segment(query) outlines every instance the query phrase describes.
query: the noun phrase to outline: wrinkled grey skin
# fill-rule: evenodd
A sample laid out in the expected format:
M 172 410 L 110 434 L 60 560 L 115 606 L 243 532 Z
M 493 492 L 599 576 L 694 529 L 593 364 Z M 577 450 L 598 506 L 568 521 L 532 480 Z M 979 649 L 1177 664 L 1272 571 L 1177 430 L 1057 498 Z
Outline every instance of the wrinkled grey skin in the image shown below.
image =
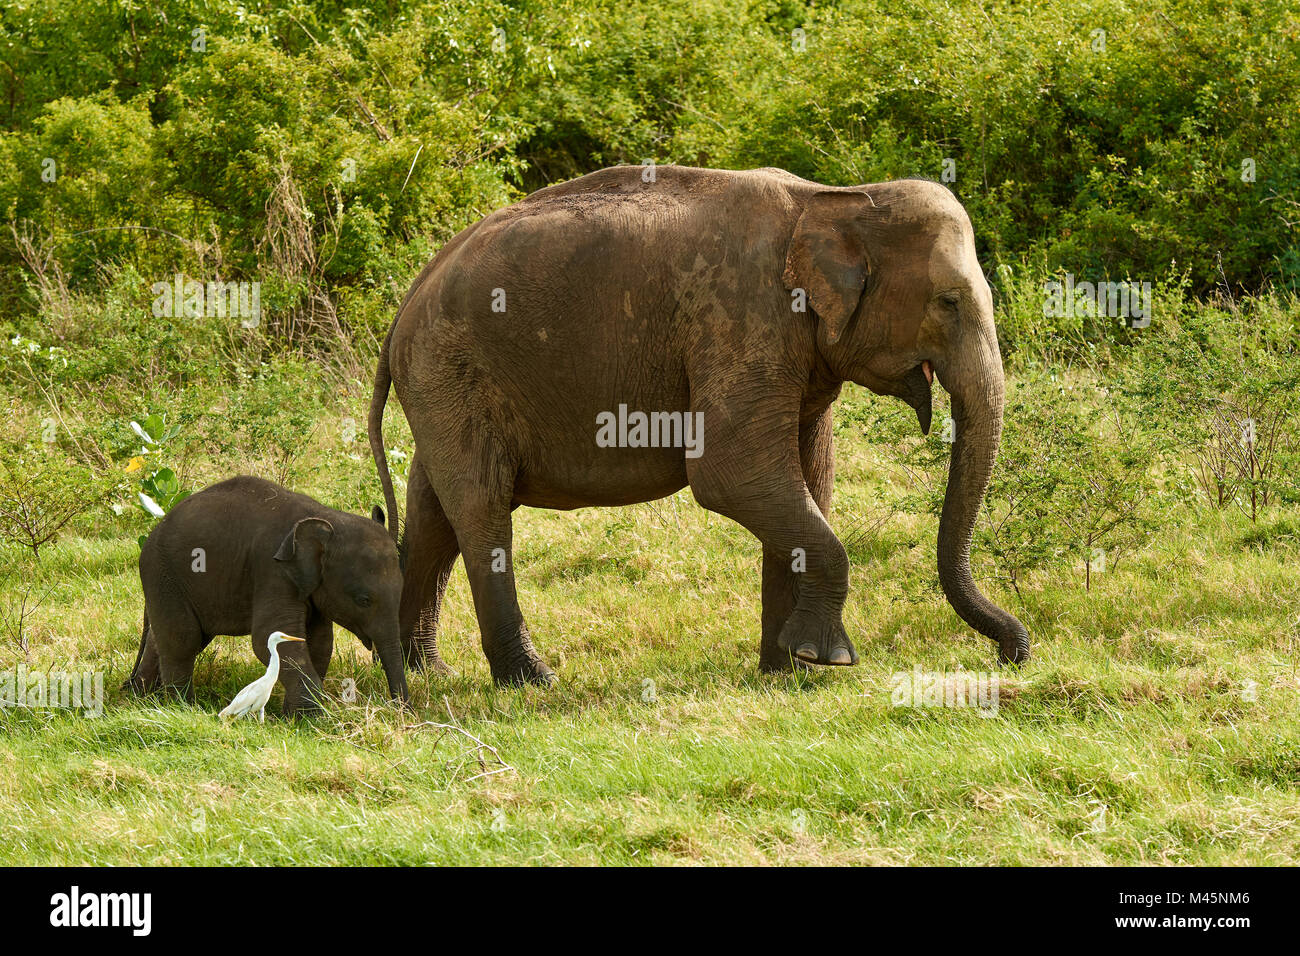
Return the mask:
M 553 675 L 533 649 L 516 597 L 513 569 L 493 571 L 493 552 L 511 554 L 511 510 L 520 505 L 560 509 L 648 501 L 689 485 L 699 504 L 744 524 L 764 545 L 761 669 L 788 670 L 796 663 L 851 664 L 858 658 L 841 622 L 850 562 L 827 522 L 833 479 L 832 404 L 845 380 L 908 402 L 928 432 L 933 375 L 951 395 L 956 435 L 938 539 L 938 573 L 949 602 L 967 623 L 996 642 L 1003 662 L 1028 657 L 1028 631 L 975 587 L 968 562 L 973 527 L 997 452 L 1002 422 L 1004 382 L 989 288 L 978 263 L 970 220 L 947 188 L 924 180 L 831 189 L 774 169 L 735 172 L 659 166 L 651 183 L 641 167 L 618 167 L 548 188 L 486 217 L 451 240 L 414 282 L 381 351 L 370 413 L 370 438 L 390 511 L 396 514 L 380 429 L 390 381 L 412 427 L 416 447 L 407 492 L 407 559 L 400 628 L 409 661 L 441 668 L 434 631 L 447 578 L 458 553 L 463 553 L 488 661 L 497 682 L 550 681 Z M 604 448 L 595 442 L 597 416 L 624 404 L 631 410 L 703 412 L 703 455 L 689 459 L 680 448 Z M 806 572 L 792 570 L 795 549 L 806 553 Z
M 285 713 L 316 708 L 333 649 L 333 623 L 339 622 L 379 654 L 393 698 L 408 699 L 398 628 L 398 612 L 402 583 L 396 546 L 385 530 L 380 508 L 369 519 L 328 508 L 315 500 L 259 478 L 240 476 L 216 484 L 181 501 L 153 530 L 142 549 L 139 568 L 146 603 L 140 653 L 126 687 L 141 694 L 162 686 L 190 694 L 196 657 L 216 635 L 252 635 L 253 650 L 263 664 L 269 663 L 268 637 L 276 629 L 307 641 L 279 646 Z M 195 550 L 202 549 L 202 571 Z

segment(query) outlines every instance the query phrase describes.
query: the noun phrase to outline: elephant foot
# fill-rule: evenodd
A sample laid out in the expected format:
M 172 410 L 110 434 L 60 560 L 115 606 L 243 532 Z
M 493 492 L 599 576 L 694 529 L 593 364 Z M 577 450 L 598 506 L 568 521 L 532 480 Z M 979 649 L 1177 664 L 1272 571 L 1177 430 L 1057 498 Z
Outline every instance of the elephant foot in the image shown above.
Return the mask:
M 139 675 L 134 675 L 124 682 L 121 688 L 122 692 L 138 696 L 145 696 L 150 694 L 158 688 L 159 682 L 156 678 L 151 680 Z
M 761 673 L 780 674 L 787 674 L 799 671 L 807 671 L 811 669 L 811 665 L 801 659 L 794 657 L 787 651 L 777 648 L 770 651 L 764 650 L 761 654 L 758 668 Z
M 439 676 L 449 677 L 456 676 L 458 672 L 445 663 L 440 657 L 426 662 L 418 668 L 421 670 L 427 671 Z
M 287 717 L 298 716 L 310 716 L 319 715 L 325 713 L 323 690 L 319 688 L 302 687 L 295 692 L 286 692 L 282 709 L 283 715 Z
M 307 699 L 296 703 L 286 702 L 282 709 L 283 717 L 309 717 L 322 715 L 325 711 L 321 704 L 314 700 Z
M 795 659 L 804 663 L 837 666 L 848 666 L 858 663 L 858 655 L 842 624 L 838 619 L 830 620 L 817 616 L 811 612 L 796 609 L 787 620 L 778 637 L 777 645 Z
M 457 671 L 446 664 L 435 649 L 431 652 L 414 652 L 407 655 L 406 662 L 408 668 L 414 670 L 422 672 L 428 672 L 438 676 L 456 676 Z
M 492 668 L 493 679 L 498 686 L 521 686 L 527 684 L 550 686 L 558 682 L 557 676 L 541 659 L 533 655 L 500 667 L 493 663 Z
M 169 683 L 160 681 L 156 688 L 151 692 L 156 693 L 161 700 L 168 701 L 175 701 L 193 705 L 196 701 L 194 685 L 189 681 L 182 683 Z

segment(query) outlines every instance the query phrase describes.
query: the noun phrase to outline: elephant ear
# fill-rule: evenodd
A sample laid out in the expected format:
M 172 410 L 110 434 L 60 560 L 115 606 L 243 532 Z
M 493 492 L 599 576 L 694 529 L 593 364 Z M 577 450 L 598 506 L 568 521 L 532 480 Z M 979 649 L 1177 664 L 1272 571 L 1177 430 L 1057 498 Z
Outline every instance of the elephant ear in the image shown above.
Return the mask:
M 289 578 L 297 587 L 300 599 L 304 600 L 321 586 L 323 574 L 323 564 L 334 530 L 329 522 L 320 518 L 310 517 L 299 520 L 285 537 L 275 555 L 275 560 L 282 563 Z
M 371 518 L 382 526 L 386 524 L 385 514 L 383 510 L 380 506 L 376 505 L 372 507 Z
M 828 344 L 834 344 L 843 333 L 861 298 L 870 270 L 860 217 L 872 201 L 864 192 L 830 190 L 814 194 L 807 204 L 797 224 L 788 249 L 783 279 L 786 290 L 802 289 L 824 327 Z

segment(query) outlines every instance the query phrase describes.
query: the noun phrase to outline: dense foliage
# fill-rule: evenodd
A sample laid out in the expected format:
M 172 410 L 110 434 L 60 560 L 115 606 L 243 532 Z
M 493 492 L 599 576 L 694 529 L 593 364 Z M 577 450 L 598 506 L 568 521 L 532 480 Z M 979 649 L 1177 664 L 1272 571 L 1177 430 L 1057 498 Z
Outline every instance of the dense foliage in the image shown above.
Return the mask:
M 578 0 L 219 3 L 208 0 L 4 0 L 0 16 L 0 219 L 15 224 L 0 238 L 1 294 L 10 311 L 30 312 L 33 298 L 16 266 L 41 253 L 58 263 L 73 290 L 105 281 L 105 271 L 130 266 L 149 278 L 174 272 L 282 279 L 273 307 L 306 307 L 312 298 L 377 287 L 392 299 L 432 248 L 483 213 L 538 185 L 608 165 L 649 160 L 740 168 L 772 164 L 835 185 L 920 174 L 948 181 L 969 207 L 987 259 L 1104 278 L 1158 280 L 1176 262 L 1199 293 L 1223 283 L 1238 290 L 1300 283 L 1300 15 L 1287 0 L 1177 0 L 1020 3 L 1015 0 L 846 0 L 816 5 L 780 0 L 665 0 L 650 5 Z
M 606 0 L 342 3 L 86 2 L 0 3 L 0 364 L 14 409 L 1 437 L 11 459 L 92 470 L 124 502 L 158 506 L 236 468 L 292 481 L 304 437 L 324 427 L 360 462 L 366 447 L 350 396 L 365 391 L 374 349 L 411 277 L 441 243 L 489 210 L 541 185 L 614 163 L 675 162 L 730 167 L 777 165 L 821 182 L 845 184 L 922 174 L 947 182 L 969 208 L 998 304 L 998 328 L 1013 376 L 1003 452 L 977 545 L 1013 587 L 1034 567 L 1069 561 L 1090 577 L 1093 552 L 1119 554 L 1138 545 L 1163 497 L 1250 512 L 1295 499 L 1296 282 L 1300 282 L 1300 18 L 1284 1 L 1012 2 L 844 0 L 828 4 L 678 0 L 627 6 Z M 1063 276 L 1151 283 L 1154 324 L 1135 329 L 1085 306 L 1044 315 L 1044 279 Z M 929 515 L 942 494 L 948 446 L 934 434 L 927 443 L 848 403 L 844 419 L 862 416 L 914 481 L 901 506 Z M 184 281 L 257 282 L 260 308 L 251 323 L 185 304 Z M 335 478 L 357 494 L 358 476 Z

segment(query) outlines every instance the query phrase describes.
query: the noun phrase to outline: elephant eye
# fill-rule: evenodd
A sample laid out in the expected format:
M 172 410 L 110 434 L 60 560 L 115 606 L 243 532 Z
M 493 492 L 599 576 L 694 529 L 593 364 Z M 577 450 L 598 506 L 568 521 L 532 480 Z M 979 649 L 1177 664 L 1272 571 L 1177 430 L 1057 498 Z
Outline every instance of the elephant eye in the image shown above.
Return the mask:
M 355 603 L 361 607 L 368 607 L 371 605 L 372 601 L 370 596 L 366 594 L 360 594 L 355 597 Z
M 954 310 L 958 307 L 960 299 L 958 293 L 954 292 L 942 293 L 939 297 L 940 302 L 946 307 Z

